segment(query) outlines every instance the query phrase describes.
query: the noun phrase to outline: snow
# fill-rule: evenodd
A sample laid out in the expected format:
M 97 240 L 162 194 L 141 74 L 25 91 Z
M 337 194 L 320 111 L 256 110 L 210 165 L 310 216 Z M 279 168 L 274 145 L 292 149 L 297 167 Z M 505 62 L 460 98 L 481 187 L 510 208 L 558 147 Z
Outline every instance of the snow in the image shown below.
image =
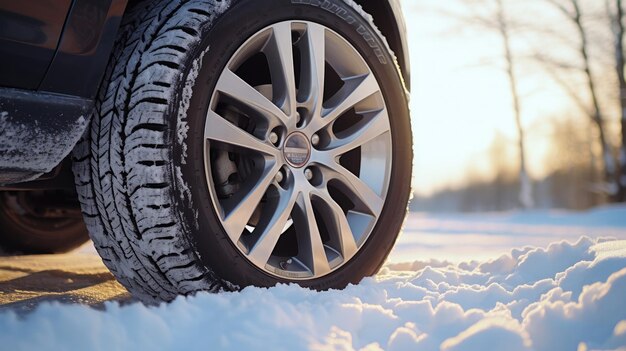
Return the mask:
M 187 114 L 195 83 L 202 65 L 203 58 L 209 50 L 208 46 L 197 58 L 193 60 L 191 69 L 187 75 L 180 102 L 178 111 L 176 128 L 177 132 L 177 143 L 181 146 L 182 156 L 181 163 L 186 165 L 187 153 L 188 147 L 186 143 L 189 127 L 187 119 Z M 182 170 L 180 166 L 176 166 L 174 170 L 182 201 L 188 201 L 188 208 L 194 208 L 190 188 L 183 178 Z M 229 7 L 229 2 L 224 2 L 220 11 L 224 11 Z M 194 226 L 198 228 L 198 212 L 196 209 Z M 199 256 L 198 252 L 195 253 Z
M 186 142 L 189 129 L 187 118 L 187 114 L 196 79 L 202 66 L 202 62 L 205 55 L 209 50 L 208 46 L 197 58 L 193 60 L 191 69 L 188 74 L 183 88 L 177 116 L 177 143 L 181 146 L 182 154 L 182 164 L 186 164 L 187 152 L 188 148 Z M 229 4 L 225 3 L 223 11 L 225 11 Z
M 540 210 L 517 212 L 469 214 L 447 214 L 429 215 L 414 213 L 408 217 L 403 234 L 391 257 L 393 262 L 414 260 L 416 251 L 424 258 L 438 258 L 453 262 L 459 262 L 465 260 L 485 260 L 494 258 L 513 247 L 522 248 L 527 246 L 538 247 L 545 247 L 556 241 L 567 240 L 574 242 L 584 235 L 594 238 L 612 237 L 626 240 L 626 209 L 622 206 L 607 206 L 584 212 L 572 212 L 555 210 L 547 211 Z
M 30 118 L 25 125 L 20 118 L 20 114 L 15 111 L 0 111 L 0 169 L 15 171 L 15 174 L 8 174 L 8 178 L 1 180 L 5 182 L 24 181 L 33 179 L 53 169 L 63 158 L 69 154 L 76 143 L 83 133 L 88 123 L 85 117 L 81 115 L 76 117 L 62 132 L 51 130 L 42 126 L 37 118 Z
M 315 292 L 292 285 L 280 285 L 270 289 L 250 288 L 235 292 L 180 297 L 171 303 L 154 306 L 132 303 L 107 302 L 101 310 L 77 304 L 42 303 L 32 312 L 21 314 L 11 310 L 0 312 L 0 345 L 10 350 L 51 349 L 153 349 L 298 350 L 549 350 L 626 349 L 626 239 L 626 207 L 608 207 L 582 213 L 545 212 L 469 215 L 440 215 L 410 214 L 404 233 L 389 261 L 378 274 L 342 291 Z M 441 245 L 434 249 L 431 241 L 417 238 L 430 233 L 440 238 Z M 464 253 L 467 242 L 458 238 L 482 238 Z M 496 245 L 490 247 L 488 238 L 497 239 Z M 482 245 L 488 248 L 486 253 L 477 249 Z M 623 240 L 603 238 L 607 234 Z

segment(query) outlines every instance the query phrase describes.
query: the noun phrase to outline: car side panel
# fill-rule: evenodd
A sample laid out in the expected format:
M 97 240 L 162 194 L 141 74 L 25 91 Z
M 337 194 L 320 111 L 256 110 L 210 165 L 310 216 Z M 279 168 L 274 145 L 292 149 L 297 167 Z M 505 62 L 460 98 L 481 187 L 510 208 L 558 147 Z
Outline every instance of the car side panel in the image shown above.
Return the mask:
M 42 83 L 38 90 L 94 99 L 98 89 L 107 64 L 126 5 L 127 0 L 76 0 L 70 11 L 58 50 Z
M 55 53 L 72 0 L 0 0 L 0 86 L 27 89 L 37 89 Z
M 60 20 L 63 29 L 56 54 L 50 57 L 40 80 L 23 88 L 17 82 L 8 86 L 0 86 L 0 184 L 12 184 L 37 179 L 44 174 L 49 173 L 67 157 L 88 125 L 94 98 L 98 90 L 102 76 L 106 68 L 126 4 L 126 0 L 74 0 L 67 16 Z M 44 3 L 58 0 L 32 0 Z M 19 34 L 19 27 L 11 29 Z

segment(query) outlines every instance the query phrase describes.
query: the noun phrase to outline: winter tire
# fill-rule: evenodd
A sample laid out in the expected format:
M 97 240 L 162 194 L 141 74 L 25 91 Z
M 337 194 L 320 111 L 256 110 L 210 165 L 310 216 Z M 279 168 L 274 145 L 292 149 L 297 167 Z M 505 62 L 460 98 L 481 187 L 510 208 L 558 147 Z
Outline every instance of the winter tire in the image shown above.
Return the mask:
M 391 250 L 403 223 L 410 189 L 412 150 L 407 98 L 394 57 L 368 15 L 349 0 L 327 0 L 328 6 L 297 0 L 187 1 L 147 1 L 135 5 L 126 16 L 97 101 L 90 128 L 74 152 L 74 170 L 83 213 L 92 238 L 105 264 L 128 290 L 144 300 L 170 300 L 178 294 L 293 282 L 315 289 L 342 288 L 378 271 Z

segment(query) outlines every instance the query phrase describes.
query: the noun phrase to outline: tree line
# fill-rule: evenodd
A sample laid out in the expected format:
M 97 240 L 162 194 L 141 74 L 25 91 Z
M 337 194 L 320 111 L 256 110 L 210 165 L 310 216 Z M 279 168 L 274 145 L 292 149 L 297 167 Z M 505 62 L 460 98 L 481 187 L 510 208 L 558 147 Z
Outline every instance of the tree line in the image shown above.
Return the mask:
M 623 5 L 621 0 L 459 0 L 466 10 L 455 15 L 461 24 L 475 30 L 497 36 L 501 47 L 499 60 L 502 73 L 508 81 L 517 133 L 516 139 L 517 171 L 498 175 L 481 185 L 479 181 L 472 181 L 477 194 L 491 193 L 496 202 L 508 204 L 499 207 L 518 207 L 529 208 L 546 206 L 545 196 L 548 182 L 553 181 L 552 188 L 560 188 L 572 182 L 576 183 L 577 189 L 569 189 L 570 193 L 580 192 L 574 205 L 570 204 L 564 207 L 583 207 L 603 202 L 626 202 L 626 81 L 624 43 L 625 30 Z M 550 146 L 560 155 L 570 155 L 559 159 L 570 163 L 557 166 L 547 179 L 531 181 L 528 172 L 527 135 L 524 125 L 524 98 L 519 90 L 520 80 L 525 78 L 520 72 L 522 67 L 542 70 L 546 77 L 557 83 L 570 98 L 572 107 L 587 119 L 590 130 L 583 139 L 573 131 L 578 129 L 573 121 L 561 119 L 552 125 L 556 135 Z M 517 52 L 514 41 L 527 40 L 527 49 Z M 548 16 L 539 16 L 529 11 L 519 11 L 520 6 L 527 8 L 533 7 L 542 14 L 551 12 Z M 449 189 L 439 194 L 457 194 L 459 189 Z M 608 122 L 618 120 L 619 128 L 612 128 Z M 546 42 L 558 42 L 559 46 L 545 45 Z M 505 196 L 496 192 L 507 188 Z M 589 199 L 581 202 L 581 196 Z M 559 202 L 557 194 L 552 194 Z

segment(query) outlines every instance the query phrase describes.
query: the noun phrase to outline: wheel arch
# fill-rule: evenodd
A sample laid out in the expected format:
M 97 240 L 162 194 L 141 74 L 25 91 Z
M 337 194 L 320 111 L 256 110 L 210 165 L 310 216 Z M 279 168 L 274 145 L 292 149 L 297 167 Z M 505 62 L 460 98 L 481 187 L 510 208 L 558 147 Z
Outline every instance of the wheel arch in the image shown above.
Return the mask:
M 410 91 L 411 83 L 410 75 L 411 75 L 409 55 L 408 40 L 406 34 L 406 25 L 399 0 L 353 0 L 358 4 L 368 13 L 372 15 L 374 23 L 385 37 L 390 47 L 396 55 L 406 87 Z M 145 0 L 121 0 L 127 2 L 126 9 L 132 8 L 133 5 Z M 313 1 L 322 1 L 320 0 L 310 0 Z
M 358 4 L 368 13 L 373 17 L 374 23 L 385 37 L 390 47 L 396 55 L 406 87 L 409 91 L 411 82 L 410 76 L 411 72 L 410 67 L 408 40 L 406 34 L 406 26 L 399 0 L 353 0 Z

